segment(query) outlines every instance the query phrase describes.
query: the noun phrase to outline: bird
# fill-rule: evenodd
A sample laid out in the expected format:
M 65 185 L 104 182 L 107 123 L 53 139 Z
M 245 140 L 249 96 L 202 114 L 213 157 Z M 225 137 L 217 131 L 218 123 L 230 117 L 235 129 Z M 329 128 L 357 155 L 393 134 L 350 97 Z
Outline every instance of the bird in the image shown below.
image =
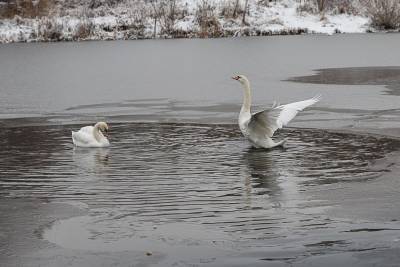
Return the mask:
M 242 134 L 249 140 L 253 147 L 258 148 L 265 148 L 270 149 L 279 146 L 283 146 L 287 139 L 284 139 L 276 143 L 272 138 L 275 131 L 287 125 L 298 113 L 300 111 L 320 101 L 322 95 L 317 95 L 310 99 L 302 101 L 291 103 L 284 105 L 280 105 L 275 102 L 271 108 L 251 114 L 251 90 L 250 83 L 247 77 L 243 75 L 238 75 L 231 78 L 238 81 L 242 84 L 244 91 L 244 100 L 239 114 L 238 123 Z
M 74 145 L 78 147 L 106 147 L 110 145 L 108 138 L 107 140 L 109 127 L 106 122 L 98 122 L 93 126 L 87 126 L 83 127 L 77 132 L 72 131 L 72 140 Z

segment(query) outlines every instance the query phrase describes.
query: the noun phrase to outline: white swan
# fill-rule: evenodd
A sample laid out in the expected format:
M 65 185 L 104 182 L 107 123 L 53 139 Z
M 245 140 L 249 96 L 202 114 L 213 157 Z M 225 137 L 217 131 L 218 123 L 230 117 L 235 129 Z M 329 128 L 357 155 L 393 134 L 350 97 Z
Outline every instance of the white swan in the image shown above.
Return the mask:
M 285 126 L 296 116 L 299 111 L 301 111 L 307 107 L 314 104 L 320 100 L 321 96 L 319 95 L 307 100 L 292 103 L 284 105 L 279 105 L 275 103 L 270 109 L 251 114 L 250 110 L 251 104 L 251 92 L 249 80 L 243 75 L 239 75 L 231 78 L 238 81 L 243 85 L 244 91 L 244 101 L 239 116 L 239 126 L 242 133 L 251 143 L 255 148 L 272 148 L 278 146 L 283 145 L 286 139 L 278 142 L 273 142 L 272 137 L 275 131 Z
M 110 144 L 106 136 L 108 136 L 108 125 L 104 122 L 97 122 L 94 127 L 92 126 L 87 126 L 83 127 L 78 131 L 76 132 L 72 131 L 72 137 L 73 143 L 75 146 L 82 147 L 106 147 L 110 145 Z

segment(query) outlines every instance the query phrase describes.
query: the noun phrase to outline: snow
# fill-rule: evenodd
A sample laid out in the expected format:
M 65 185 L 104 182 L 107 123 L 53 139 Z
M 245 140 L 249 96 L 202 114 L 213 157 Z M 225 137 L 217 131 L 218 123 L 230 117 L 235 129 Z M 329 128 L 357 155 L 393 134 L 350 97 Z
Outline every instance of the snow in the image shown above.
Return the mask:
M 262 28 L 266 30 L 277 30 L 301 28 L 307 29 L 309 32 L 313 33 L 334 34 L 337 29 L 342 33 L 356 33 L 365 32 L 368 30 L 369 20 L 368 18 L 360 16 L 340 14 L 341 15 L 326 15 L 322 19 L 321 15 L 309 14 L 299 14 L 297 11 L 298 4 L 293 1 L 285 1 L 269 7 L 259 8 L 261 7 L 250 6 L 250 12 L 254 16 L 249 17 L 248 21 L 253 27 Z
M 0 20 L 0 43 L 28 41 L 87 40 L 124 39 L 154 38 L 154 19 L 149 16 L 152 7 L 147 2 L 139 2 L 141 8 L 145 7 L 147 17 L 137 27 L 134 15 L 143 11 L 131 4 L 126 6 L 120 5 L 116 8 L 101 16 L 90 17 L 74 15 L 47 17 L 31 19 L 16 17 L 12 19 L 6 19 Z M 260 4 L 258 0 L 249 0 L 249 13 L 246 17 L 247 24 L 243 24 L 240 17 L 234 19 L 223 17 L 218 11 L 227 0 L 210 0 L 216 8 L 215 15 L 220 26 L 223 36 L 242 35 L 256 35 L 261 33 L 270 34 L 286 33 L 298 29 L 302 32 L 328 34 L 341 33 L 363 33 L 369 30 L 370 20 L 366 17 L 358 15 L 340 14 L 322 14 L 298 13 L 299 3 L 294 0 L 283 0 L 276 3 L 271 2 L 267 5 Z M 180 31 L 182 37 L 197 37 L 202 36 L 196 18 L 196 12 L 202 0 L 177 0 L 179 8 L 186 11 L 184 16 L 177 19 L 173 26 L 174 30 Z M 161 31 L 159 22 L 155 37 L 172 38 L 176 36 Z M 74 12 L 69 14 L 79 14 L 79 10 Z

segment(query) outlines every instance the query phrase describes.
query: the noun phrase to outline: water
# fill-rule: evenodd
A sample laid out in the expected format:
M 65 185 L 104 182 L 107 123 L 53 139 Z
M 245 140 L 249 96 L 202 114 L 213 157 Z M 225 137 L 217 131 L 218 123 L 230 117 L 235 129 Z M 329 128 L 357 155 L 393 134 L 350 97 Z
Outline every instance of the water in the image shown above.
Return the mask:
M 268 38 L 243 38 L 204 40 L 151 40 L 143 41 L 19 44 L 2 45 L 0 49 L 0 118 L 41 117 L 56 123 L 89 122 L 105 117 L 108 121 L 129 121 L 136 120 L 206 122 L 234 122 L 239 108 L 242 93 L 238 83 L 229 78 L 236 73 L 246 74 L 252 83 L 255 108 L 267 107 L 275 100 L 284 103 L 311 97 L 317 94 L 324 95 L 324 101 L 317 106 L 325 108 L 323 114 L 319 111 L 318 118 L 328 120 L 321 127 L 334 124 L 342 124 L 343 108 L 350 120 L 347 125 L 360 118 L 360 114 L 368 116 L 371 112 L 398 108 L 397 99 L 385 94 L 385 83 L 378 85 L 369 85 L 354 83 L 345 83 L 350 85 L 314 84 L 293 83 L 288 78 L 313 74 L 313 70 L 329 68 L 399 66 L 400 57 L 396 52 L 400 40 L 400 36 L 395 34 L 387 35 L 382 34 L 370 35 L 355 34 L 330 36 L 311 35 L 305 36 L 279 36 Z
M 365 249 L 376 249 L 377 245 L 360 237 L 360 232 L 385 231 L 385 239 L 398 229 L 397 223 L 378 224 L 367 221 L 355 224 L 352 220 L 327 216 L 325 211 L 331 207 L 327 199 L 315 196 L 315 191 L 335 191 L 338 185 L 349 184 L 353 187 L 375 180 L 391 169 L 387 167 L 376 168 L 370 163 L 384 158 L 387 154 L 398 150 L 400 143 L 396 140 L 312 130 L 285 130 L 276 138 L 288 137 L 289 141 L 285 148 L 268 151 L 249 148 L 235 125 L 205 125 L 187 124 L 125 123 L 112 125 L 112 147 L 96 149 L 73 148 L 69 137 L 70 129 L 78 126 L 32 126 L 5 129 L 0 135 L 2 149 L 0 169 L 2 175 L 0 190 L 2 198 L 37 198 L 52 202 L 83 203 L 87 205 L 88 215 L 61 221 L 44 233 L 44 238 L 64 248 L 94 251 L 105 251 L 148 250 L 169 255 L 167 260 L 160 264 L 173 264 L 184 258 L 187 264 L 197 264 L 200 258 L 214 264 L 226 264 L 230 255 L 239 253 L 238 260 L 248 257 L 246 253 L 255 253 L 246 263 L 268 260 L 287 262 L 302 260 L 312 254 L 326 255 L 349 252 L 356 253 Z M 289 247 L 291 252 L 282 254 Z
M 0 262 L 6 265 L 34 266 L 128 266 L 134 264 L 165 266 L 258 266 L 314 265 L 334 266 L 341 264 L 356 266 L 391 265 L 398 262 L 400 246 L 397 169 L 399 140 L 369 134 L 373 132 L 398 136 L 398 55 L 384 51 L 396 51 L 400 35 L 365 35 L 309 36 L 204 40 L 174 40 L 0 45 L 0 147 L 0 197 L 5 204 L 0 206 L 3 217 L 0 234 Z M 279 132 L 276 139 L 289 138 L 285 148 L 268 151 L 252 149 L 242 137 L 235 123 L 241 103 L 241 86 L 229 78 L 236 73 L 245 73 L 252 81 L 255 110 L 267 106 L 276 99 L 283 103 L 323 94 L 324 100 L 298 116 L 291 125 L 309 129 L 291 128 Z M 70 131 L 99 120 L 106 120 L 111 126 L 111 148 L 83 149 L 71 146 Z M 81 208 L 80 214 L 67 212 L 65 206 L 47 206 L 67 204 Z M 34 203 L 34 208 L 23 208 L 25 202 Z M 368 134 L 350 134 L 348 130 L 367 132 Z M 318 130 L 329 128 L 335 131 Z
M 377 140 L 373 137 L 360 137 L 353 135 L 329 133 L 323 131 L 305 130 L 284 131 L 283 135 L 290 140 L 285 148 L 269 151 L 251 148 L 242 138 L 236 126 L 223 125 L 161 124 L 117 124 L 112 127 L 112 147 L 95 149 L 73 148 L 69 135 L 71 127 L 59 127 L 45 126 L 4 129 L 0 136 L 2 149 L 0 156 L 2 160 L 0 169 L 2 174 L 1 195 L 14 197 L 35 196 L 52 200 L 68 200 L 81 201 L 93 207 L 120 206 L 128 205 L 130 209 L 135 209 L 137 214 L 152 214 L 156 205 L 157 212 L 153 215 L 159 218 L 164 206 L 174 220 L 184 219 L 202 217 L 219 212 L 225 207 L 232 211 L 249 208 L 257 208 L 257 201 L 263 207 L 271 202 L 294 201 L 299 192 L 311 187 L 335 183 L 354 182 L 362 182 L 375 177 L 385 170 L 372 170 L 368 163 L 398 149 L 398 142 L 390 139 Z M 195 213 L 175 213 L 180 206 Z M 163 219 L 170 218 L 168 213 Z M 253 205 L 247 207 L 247 201 Z
M 400 67 L 359 67 L 357 68 L 353 67 L 351 68 L 338 68 L 322 69 L 318 70 L 318 74 L 309 76 L 295 77 L 289 79 L 290 81 L 320 84 L 331 84 L 354 85 L 383 85 L 387 88 L 386 93 L 392 95 L 400 95 Z

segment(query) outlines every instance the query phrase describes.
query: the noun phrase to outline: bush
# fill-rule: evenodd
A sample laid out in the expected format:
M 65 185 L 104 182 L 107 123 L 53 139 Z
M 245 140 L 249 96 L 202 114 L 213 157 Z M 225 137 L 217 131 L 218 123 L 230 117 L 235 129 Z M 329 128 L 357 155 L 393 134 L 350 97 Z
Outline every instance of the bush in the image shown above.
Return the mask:
M 150 16 L 146 6 L 141 2 L 139 2 L 135 3 L 131 2 L 127 4 L 129 8 L 127 12 L 128 15 L 131 20 L 134 27 L 139 29 L 139 28 L 144 30 L 147 18 Z
M 60 41 L 63 34 L 63 25 L 58 23 L 54 20 L 46 18 L 45 18 L 41 20 L 38 26 L 38 32 L 37 36 L 41 39 L 45 41 Z
M 95 28 L 95 26 L 92 21 L 88 19 L 85 19 L 80 22 L 79 23 L 73 37 L 74 40 L 84 40 L 91 36 Z
M 314 2 L 312 1 L 302 1 L 304 2 L 300 2 L 300 4 L 297 8 L 297 13 L 307 13 L 314 14 L 318 13 L 318 10 Z
M 9 0 L 0 4 L 0 18 L 12 18 L 18 16 L 25 18 L 31 18 L 40 17 L 48 15 L 48 14 L 54 3 L 53 0 L 38 0 L 34 1 L 30 0 Z
M 157 0 L 151 2 L 153 9 L 152 16 L 155 20 L 159 22 L 161 29 L 161 34 L 171 34 L 174 32 L 174 28 L 176 20 L 181 17 L 185 13 L 179 7 L 176 0 Z
M 243 14 L 244 10 L 242 6 L 238 0 L 226 0 L 220 3 L 220 15 L 226 18 L 234 18 L 234 19 Z
M 379 29 L 396 29 L 400 27 L 400 0 L 367 0 L 367 11 L 371 19 L 373 26 Z
M 216 8 L 215 6 L 206 0 L 202 0 L 202 1 L 198 6 L 196 12 L 196 20 L 198 24 L 200 27 L 200 34 L 199 32 L 200 37 L 218 37 L 222 35 L 221 25 L 220 24 L 216 16 L 216 11 L 215 13 Z
M 363 12 L 361 10 L 360 12 L 359 0 L 342 0 L 338 2 L 337 5 L 332 7 L 333 6 L 329 7 L 334 10 L 334 13 L 339 14 L 349 14 L 358 15 Z
M 330 12 L 336 14 L 359 14 L 359 9 L 355 5 L 358 0 L 304 0 L 300 0 L 300 4 L 297 8 L 297 13 L 306 13 L 315 14 L 319 13 Z

